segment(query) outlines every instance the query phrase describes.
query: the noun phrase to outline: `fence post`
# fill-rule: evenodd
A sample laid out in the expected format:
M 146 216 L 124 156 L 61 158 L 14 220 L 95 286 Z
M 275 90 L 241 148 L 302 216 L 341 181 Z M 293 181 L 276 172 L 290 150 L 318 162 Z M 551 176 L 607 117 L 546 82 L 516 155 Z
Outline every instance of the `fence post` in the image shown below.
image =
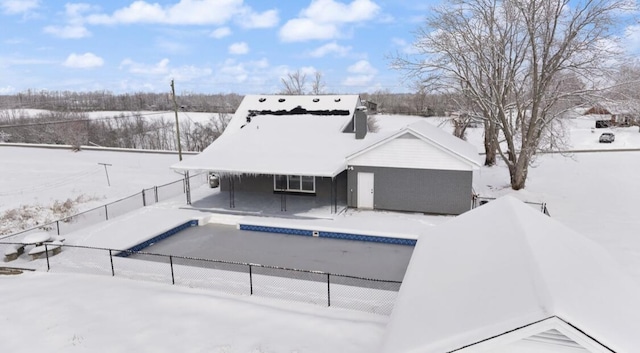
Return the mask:
M 115 276 L 113 260 L 112 251 L 113 250 L 109 249 L 109 253 L 110 259 L 111 264 L 112 276 Z
M 331 306 L 330 291 L 330 275 L 331 274 L 327 273 L 327 286 L 328 300 L 328 304 L 329 308 Z
M 60 234 L 59 220 L 56 220 L 57 235 L 59 236 Z
M 108 213 L 108 208 L 106 204 L 104 206 L 105 210 L 105 214 L 106 220 L 109 220 Z
M 175 285 L 174 270 L 173 266 L 172 255 L 170 255 L 169 258 L 170 262 L 171 272 L 172 284 Z
M 143 207 L 146 206 L 145 190 L 143 189 L 142 188 L 142 193 Z
M 191 205 L 191 195 L 190 180 L 189 173 L 187 170 L 185 173 L 185 187 L 186 201 L 187 205 Z
M 47 271 L 51 270 L 50 269 L 49 257 L 48 252 L 47 244 L 46 243 L 44 244 L 45 250 L 45 254 L 47 262 Z
M 249 264 L 249 270 L 250 286 L 250 295 L 253 295 L 253 291 L 252 274 L 252 266 L 253 265 Z
M 159 202 L 158 197 L 158 187 L 156 186 L 154 186 L 154 188 L 155 202 L 157 203 Z

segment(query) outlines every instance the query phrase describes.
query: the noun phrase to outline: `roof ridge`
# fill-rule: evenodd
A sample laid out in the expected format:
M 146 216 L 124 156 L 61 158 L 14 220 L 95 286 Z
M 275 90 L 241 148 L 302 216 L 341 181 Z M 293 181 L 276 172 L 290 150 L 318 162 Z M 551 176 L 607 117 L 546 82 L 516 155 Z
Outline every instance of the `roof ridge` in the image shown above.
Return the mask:
M 533 251 L 534 245 L 531 240 L 531 237 L 538 236 L 530 231 L 524 224 L 523 213 L 520 209 L 537 217 L 547 217 L 540 213 L 530 208 L 523 203 L 513 198 L 511 202 L 513 206 L 508 208 L 511 217 L 515 220 L 514 224 L 522 238 L 522 242 L 517 242 L 522 252 L 528 254 L 527 263 L 527 269 L 530 273 L 536 297 L 538 298 L 538 306 L 546 315 L 554 315 L 554 303 L 552 299 L 551 292 L 548 286 L 546 277 L 539 265 L 536 253 Z

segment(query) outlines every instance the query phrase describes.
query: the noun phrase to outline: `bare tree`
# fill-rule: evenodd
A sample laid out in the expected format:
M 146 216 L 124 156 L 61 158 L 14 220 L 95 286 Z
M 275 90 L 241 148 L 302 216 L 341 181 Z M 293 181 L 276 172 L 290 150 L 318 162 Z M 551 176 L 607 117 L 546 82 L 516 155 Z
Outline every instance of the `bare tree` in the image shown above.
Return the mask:
M 294 71 L 296 72 L 288 73 L 286 78 L 281 78 L 282 88 L 282 94 L 291 95 L 301 95 L 305 94 L 306 75 L 299 70 Z
M 604 45 L 614 40 L 612 25 L 629 5 L 627 0 L 587 0 L 576 2 L 569 0 L 450 0 L 441 7 L 435 9 L 423 28 L 419 29 L 415 45 L 420 54 L 412 57 L 396 57 L 393 64 L 413 75 L 418 75 L 430 84 L 448 92 L 457 92 L 468 98 L 485 121 L 485 148 L 489 154 L 496 149 L 509 169 L 511 187 L 516 190 L 524 188 L 530 164 L 542 141 L 553 131 L 556 118 L 560 116 L 562 103 L 570 98 L 587 94 L 598 83 L 617 53 Z M 560 78 L 565 75 L 575 75 L 583 84 L 581 88 L 566 89 Z M 486 164 L 494 164 L 487 157 Z
M 325 83 L 322 78 L 323 76 L 321 72 L 317 71 L 315 71 L 314 76 L 314 78 L 311 84 L 311 91 L 310 93 L 314 95 L 318 95 L 324 93 Z

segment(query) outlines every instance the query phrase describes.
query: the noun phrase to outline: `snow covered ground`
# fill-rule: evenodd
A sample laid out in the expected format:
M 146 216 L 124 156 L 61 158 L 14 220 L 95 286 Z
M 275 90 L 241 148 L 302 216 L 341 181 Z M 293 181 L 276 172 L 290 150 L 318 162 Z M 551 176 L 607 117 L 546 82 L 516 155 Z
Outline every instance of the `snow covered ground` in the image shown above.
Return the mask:
M 97 119 L 117 117 L 122 115 L 127 116 L 133 116 L 134 114 L 138 114 L 147 119 L 153 119 L 169 121 L 174 121 L 175 117 L 175 112 L 171 111 L 137 111 L 133 112 L 127 111 L 96 111 L 94 112 L 86 112 L 86 113 L 90 119 Z M 202 112 L 192 112 L 178 111 L 178 117 L 180 121 L 190 120 L 192 122 L 206 123 L 213 117 L 218 115 L 218 113 Z M 0 109 L 0 115 L 13 116 L 18 115 L 33 117 L 40 115 L 50 114 L 51 111 L 39 109 L 24 109 L 12 110 Z
M 137 351 L 151 352 L 266 353 L 284 352 L 311 353 L 342 352 L 346 353 L 373 352 L 379 346 L 385 325 L 384 317 L 339 309 L 330 309 L 309 305 L 296 305 L 253 297 L 229 296 L 214 292 L 106 277 L 35 272 L 14 276 L 0 276 L 0 352 L 128 352 Z
M 133 350 L 231 352 L 372 352 L 380 344 L 386 320 L 383 316 L 295 303 L 284 303 L 256 297 L 228 296 L 214 292 L 106 277 L 30 272 L 17 276 L 0 276 L 0 350 L 18 352 L 40 350 L 52 352 L 81 351 L 125 352 Z M 639 228 L 637 176 L 640 172 L 640 152 L 590 152 L 565 156 L 558 154 L 540 155 L 530 172 L 527 188 L 513 194 L 522 200 L 547 202 L 552 217 L 599 243 L 616 258 L 640 284 L 640 238 L 636 237 Z M 101 152 L 77 152 L 5 147 L 0 145 L 0 206 L 5 209 L 25 203 L 44 203 L 84 194 L 97 196 L 92 202 L 98 203 L 181 177 L 166 168 L 178 158 L 173 155 L 143 155 Z M 362 228 L 387 232 L 414 234 L 446 221 L 446 218 L 430 218 L 416 214 L 374 213 L 357 211 L 347 213 L 333 221 L 331 227 Z M 616 143 L 598 144 L 599 129 L 592 133 L 593 122 L 586 119 L 571 120 L 571 148 L 578 149 L 640 148 L 640 134 L 636 128 L 615 128 Z M 506 168 L 501 165 L 493 168 L 484 168 L 477 174 L 476 191 L 483 196 L 498 196 L 510 192 Z M 481 129 L 470 129 L 468 140 L 481 148 Z M 101 162 L 114 164 L 109 170 L 113 187 L 108 187 Z M 125 233 L 118 232 L 111 240 L 130 241 Z M 87 239 L 109 244 L 110 240 L 87 234 Z M 44 180 L 52 180 L 48 187 L 37 187 Z M 410 121 L 409 117 L 390 117 Z M 435 124 L 443 120 L 431 119 Z M 330 220 L 321 220 L 326 226 Z
M 0 220 L 6 211 L 15 210 L 31 218 L 30 225 L 41 224 L 63 217 L 54 214 L 55 205 L 71 199 L 73 206 L 73 214 L 140 192 L 144 188 L 165 184 L 182 178 L 181 174 L 176 173 L 167 166 L 178 161 L 178 155 L 172 154 L 133 153 L 85 150 L 74 152 L 68 149 L 26 148 L 0 145 Z M 0 225 L 0 235 L 8 233 L 7 227 L 16 225 L 10 221 L 19 221 L 19 214 L 14 217 L 6 217 Z M 110 164 L 106 167 L 99 163 Z

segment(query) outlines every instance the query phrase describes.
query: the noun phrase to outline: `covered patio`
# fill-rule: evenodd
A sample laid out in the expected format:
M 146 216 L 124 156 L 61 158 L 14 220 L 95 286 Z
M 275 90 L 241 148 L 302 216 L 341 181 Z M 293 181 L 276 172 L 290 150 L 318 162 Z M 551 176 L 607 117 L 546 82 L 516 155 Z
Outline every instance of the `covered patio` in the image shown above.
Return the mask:
M 334 198 L 332 203 L 327 197 L 315 197 L 311 196 L 281 193 L 268 193 L 260 191 L 234 190 L 224 190 L 220 187 L 213 189 L 205 186 L 191 190 L 192 195 L 190 208 L 211 212 L 242 215 L 276 217 L 285 218 L 318 218 L 331 219 L 336 215 L 342 213 L 347 208 L 346 199 L 342 200 Z M 230 182 L 223 178 L 222 183 Z M 240 183 L 237 177 L 234 184 Z

